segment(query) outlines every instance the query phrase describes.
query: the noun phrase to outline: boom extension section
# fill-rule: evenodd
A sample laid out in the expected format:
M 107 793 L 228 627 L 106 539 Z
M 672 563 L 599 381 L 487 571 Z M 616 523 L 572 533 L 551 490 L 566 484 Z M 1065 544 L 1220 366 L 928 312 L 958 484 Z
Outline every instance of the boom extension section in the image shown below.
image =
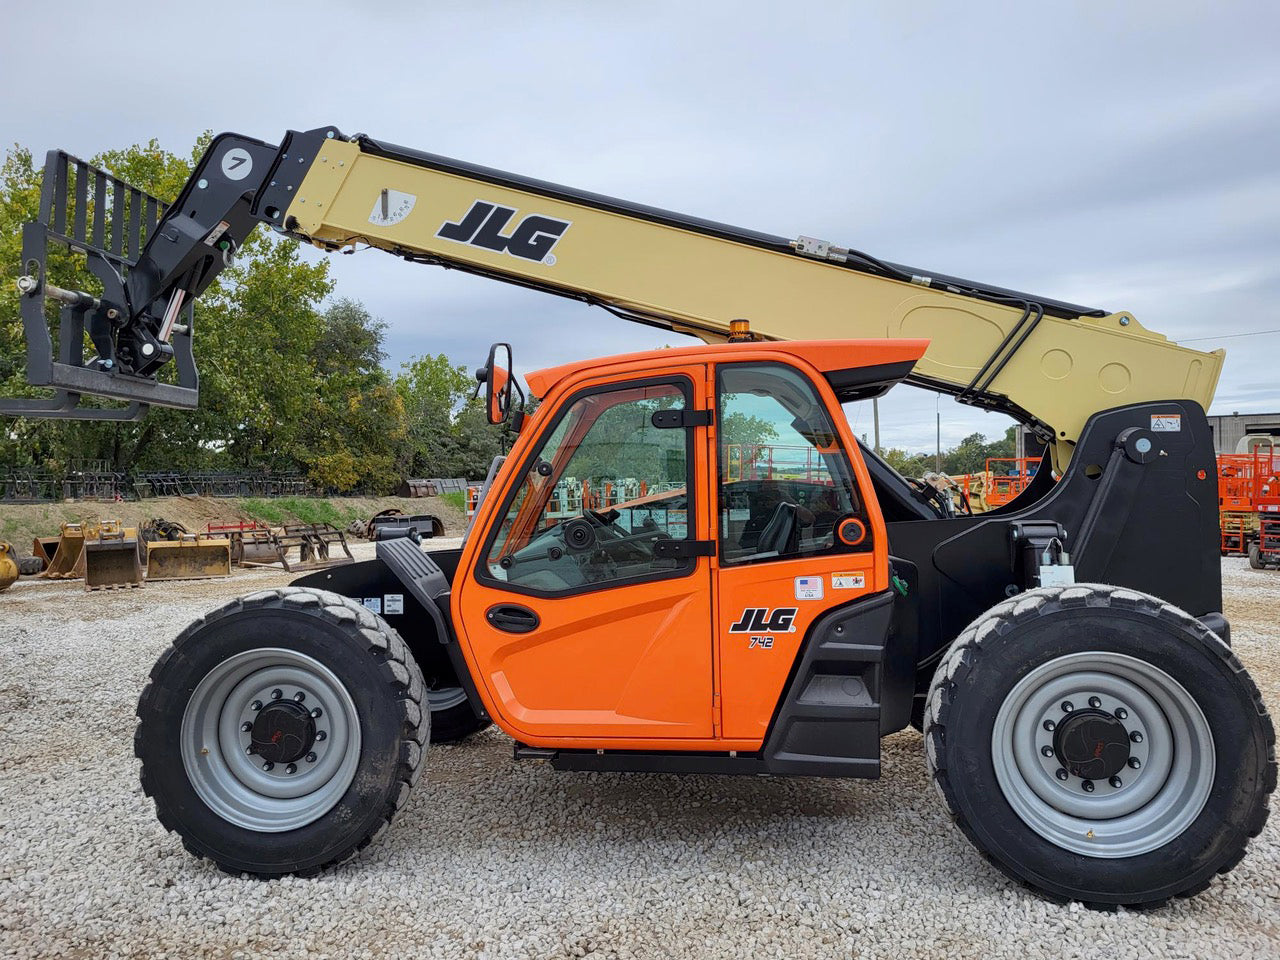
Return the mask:
M 966 403 L 1011 414 L 1054 445 L 1057 465 L 1064 467 L 1088 417 L 1102 410 L 1152 400 L 1185 399 L 1209 407 L 1225 353 L 1190 350 L 1144 328 L 1128 313 L 1112 313 L 902 266 L 805 236 L 789 240 L 497 171 L 326 128 L 288 134 L 279 148 L 228 133 L 214 140 L 176 202 L 163 215 L 134 259 L 103 243 L 98 202 L 92 236 L 85 236 L 82 192 L 72 235 L 58 218 L 66 199 L 64 154 L 50 154 L 40 223 L 27 225 L 25 312 L 31 383 L 84 393 L 183 407 L 194 406 L 198 381 L 190 357 L 190 304 L 226 264 L 258 222 L 331 251 L 366 244 L 413 261 L 459 269 L 598 305 L 622 317 L 715 342 L 727 339 L 731 320 L 745 317 L 761 339 L 928 338 L 932 344 L 907 381 L 949 394 Z M 48 239 L 83 249 L 105 292 L 95 299 L 89 332 L 110 330 L 110 344 L 95 334 L 99 357 L 88 365 L 65 359 L 51 366 L 41 300 L 57 296 L 40 271 Z M 155 373 L 172 357 L 178 365 L 177 385 L 158 383 Z M 81 301 L 64 306 L 62 342 L 66 353 L 68 313 L 81 317 L 89 308 Z M 101 171 L 88 170 L 98 183 L 129 190 Z

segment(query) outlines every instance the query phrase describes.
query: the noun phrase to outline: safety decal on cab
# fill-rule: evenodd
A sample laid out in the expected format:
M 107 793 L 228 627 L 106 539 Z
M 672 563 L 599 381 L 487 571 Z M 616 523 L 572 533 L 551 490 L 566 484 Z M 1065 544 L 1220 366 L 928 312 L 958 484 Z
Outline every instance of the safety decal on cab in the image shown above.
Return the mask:
M 798 608 L 745 608 L 736 622 L 729 627 L 731 633 L 787 633 L 794 632 L 794 620 L 798 612 Z
M 832 573 L 832 587 L 837 590 L 848 589 L 861 589 L 865 587 L 865 575 L 861 572 Z

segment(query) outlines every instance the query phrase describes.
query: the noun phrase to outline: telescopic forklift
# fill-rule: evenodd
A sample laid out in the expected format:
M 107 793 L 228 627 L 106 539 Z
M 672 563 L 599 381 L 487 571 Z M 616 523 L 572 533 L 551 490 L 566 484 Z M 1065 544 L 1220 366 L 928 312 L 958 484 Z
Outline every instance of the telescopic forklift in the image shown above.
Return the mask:
M 191 409 L 198 401 L 192 304 L 260 223 L 331 252 L 360 245 L 597 304 L 620 317 L 699 337 L 705 344 L 573 363 L 524 376 L 539 405 L 529 412 L 506 344 L 495 345 L 478 375 L 490 417 L 515 436 L 509 454 L 494 461 L 462 548 L 427 552 L 406 538 L 378 542 L 376 558 L 240 598 L 191 623 L 157 662 L 139 702 L 135 749 L 159 818 L 192 852 L 236 873 L 309 875 L 351 856 L 384 831 L 422 773 L 428 739 L 458 741 L 493 722 L 514 740 L 515 757 L 566 770 L 877 778 L 881 738 L 913 724 L 924 731 L 926 769 L 948 813 L 985 857 L 1010 876 L 1052 898 L 1145 907 L 1198 892 L 1237 863 L 1264 825 L 1276 779 L 1273 727 L 1254 684 L 1232 652 L 1222 606 L 1213 443 L 1205 416 L 1224 355 L 1185 349 L 1119 314 L 919 270 L 816 239 L 775 237 L 480 167 L 328 128 L 289 132 L 278 146 L 231 133 L 215 138 L 171 207 L 60 151 L 48 155 L 40 219 L 24 228 L 23 312 L 30 382 L 55 389 L 53 399 L 8 401 L 7 412 L 28 416 L 134 419 L 155 404 Z M 906 480 L 854 438 L 841 405 L 878 396 L 905 381 L 1017 417 L 1048 446 L 1044 464 L 1012 502 L 978 516 L 958 513 L 933 485 Z M 50 244 L 78 250 L 97 282 L 92 292 L 55 285 L 45 273 Z M 565 507 L 573 479 L 618 478 L 627 500 Z M 57 357 L 45 305 L 60 307 Z M 117 408 L 82 405 L 85 395 L 126 401 Z M 769 453 L 742 470 L 745 449 Z

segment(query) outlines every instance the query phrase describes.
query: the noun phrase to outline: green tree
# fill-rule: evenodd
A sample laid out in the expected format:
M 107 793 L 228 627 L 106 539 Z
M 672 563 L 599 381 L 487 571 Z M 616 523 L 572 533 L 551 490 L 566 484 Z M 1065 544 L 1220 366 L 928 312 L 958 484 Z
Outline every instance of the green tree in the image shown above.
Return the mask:
M 348 492 L 357 488 L 388 494 L 397 486 L 400 477 L 398 466 L 409 435 L 404 402 L 382 366 L 385 323 L 372 317 L 361 303 L 345 298 L 332 303 L 320 316 L 320 325 L 310 351 L 310 363 L 316 375 L 307 413 L 303 417 L 294 454 L 316 486 L 337 492 Z
M 101 459 L 120 470 L 150 467 L 190 469 L 229 465 L 293 469 L 298 427 L 307 411 L 315 379 L 312 348 L 323 329 L 318 306 L 332 289 L 326 262 L 307 264 L 300 260 L 297 243 L 259 232 L 242 247 L 233 266 L 223 271 L 196 306 L 196 356 L 201 373 L 201 406 L 196 412 L 156 409 L 138 424 L 12 419 L 0 445 L 0 456 L 6 463 L 64 468 L 75 459 Z M 28 151 L 16 146 L 8 152 L 0 176 L 0 388 L 8 396 L 33 393 L 25 384 L 25 350 L 13 281 L 22 266 L 18 239 L 22 224 L 37 217 L 41 176 Z M 211 138 L 205 133 L 185 158 L 165 151 L 154 141 L 97 155 L 93 162 L 161 199 L 175 197 Z M 97 291 L 93 280 L 66 250 L 51 251 L 49 279 L 60 285 Z
M 472 400 L 476 382 L 463 365 L 455 364 L 444 354 L 416 357 L 404 364 L 394 386 L 403 401 L 408 423 L 408 440 L 401 463 L 405 476 L 448 476 L 483 477 L 493 456 L 501 450 L 502 430 L 487 423 L 482 400 Z

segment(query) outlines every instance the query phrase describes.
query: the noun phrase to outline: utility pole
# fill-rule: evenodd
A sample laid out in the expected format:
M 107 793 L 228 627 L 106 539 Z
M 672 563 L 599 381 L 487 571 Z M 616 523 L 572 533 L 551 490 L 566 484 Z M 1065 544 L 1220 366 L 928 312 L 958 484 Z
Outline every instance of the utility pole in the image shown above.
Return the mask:
M 941 473 L 941 456 L 940 433 L 940 394 L 936 404 L 936 438 L 935 461 L 935 472 Z
M 873 402 L 874 436 L 874 451 L 878 456 L 881 455 L 880 424 L 878 406 L 878 397 L 874 397 Z

